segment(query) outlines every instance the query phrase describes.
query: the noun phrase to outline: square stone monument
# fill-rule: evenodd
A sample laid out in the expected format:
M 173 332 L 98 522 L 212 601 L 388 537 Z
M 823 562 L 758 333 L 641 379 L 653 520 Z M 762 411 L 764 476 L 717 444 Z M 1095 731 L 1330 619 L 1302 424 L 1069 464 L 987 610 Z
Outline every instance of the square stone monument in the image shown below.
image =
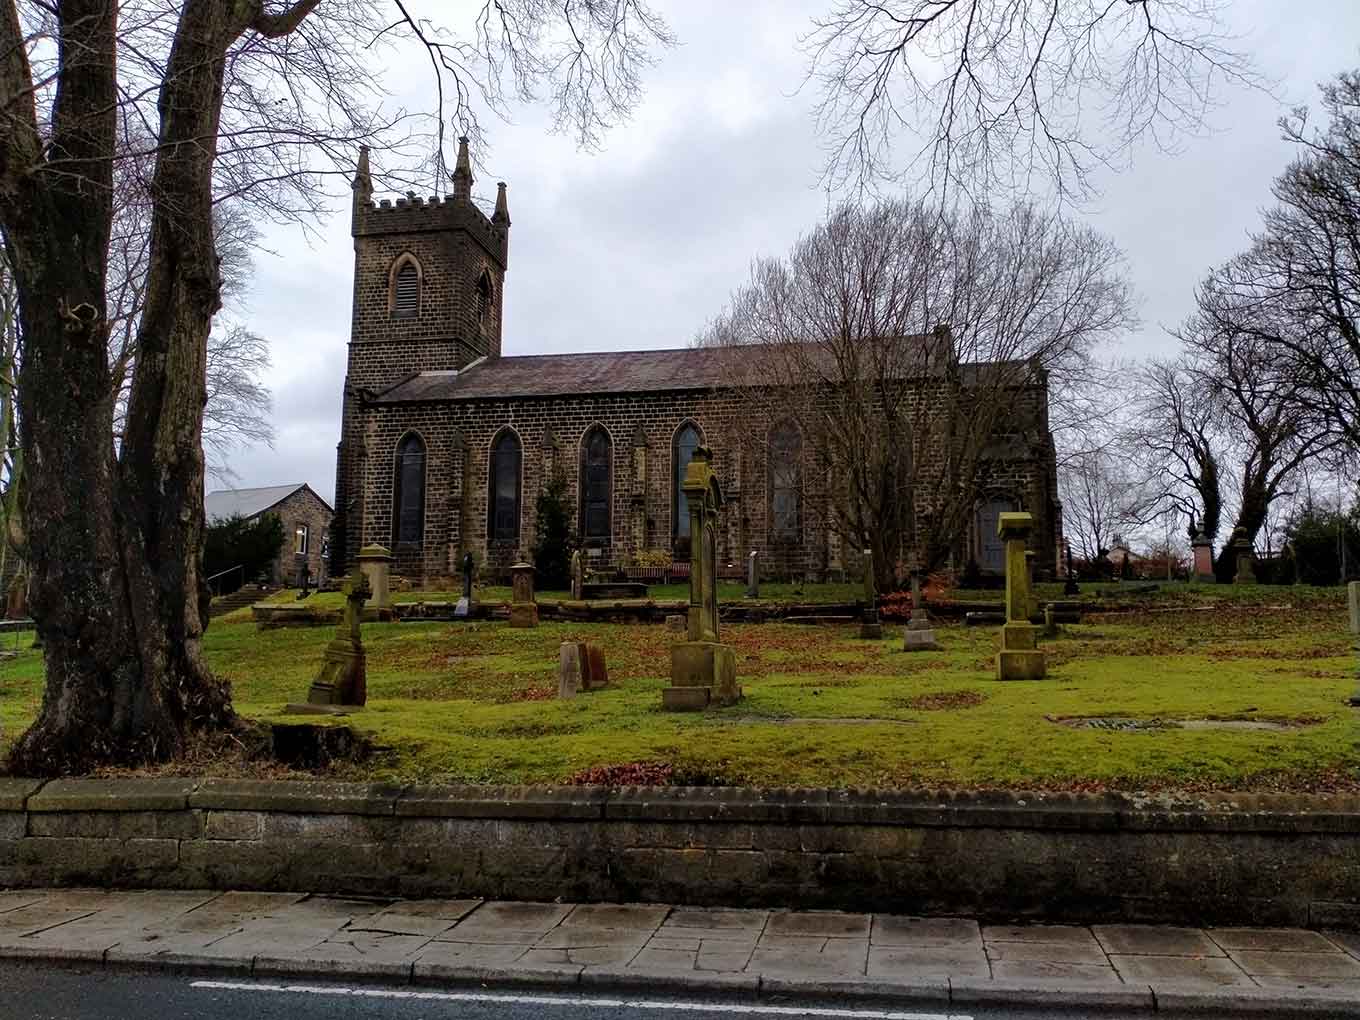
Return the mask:
M 717 518 L 724 501 L 718 480 L 712 469 L 712 453 L 706 446 L 698 446 L 687 469 L 682 489 L 686 497 L 690 521 L 691 556 L 690 589 L 686 640 L 672 645 L 671 686 L 663 690 L 663 708 L 669 710 L 702 710 L 712 704 L 729 705 L 740 699 L 741 691 L 736 682 L 735 650 L 720 643 L 717 590 Z
M 1257 584 L 1257 579 L 1254 573 L 1253 561 L 1254 551 L 1252 542 L 1247 536 L 1244 529 L 1238 528 L 1234 530 L 1231 541 L 1235 556 L 1236 570 L 1233 580 L 1233 584 Z
M 366 657 L 361 638 L 363 607 L 369 593 L 361 568 L 357 564 L 344 585 L 346 602 L 343 616 L 334 638 L 327 646 L 323 663 L 309 691 L 307 703 L 287 705 L 286 712 L 300 714 L 345 714 L 361 709 L 366 703 Z
M 1032 514 L 1022 512 L 1002 512 L 998 520 L 998 535 L 1005 543 L 1006 575 L 1005 621 L 1001 633 L 1001 647 L 996 659 L 998 680 L 1038 680 L 1046 675 L 1045 655 L 1037 647 L 1038 627 L 1030 622 L 1031 600 L 1026 555 L 1026 542 L 1034 527 Z
M 372 595 L 371 601 L 374 608 L 381 610 L 390 608 L 390 571 L 394 558 L 386 547 L 374 544 L 360 549 L 356 558 Z
M 535 595 L 535 567 L 524 561 L 511 566 L 510 570 L 512 582 L 512 598 L 509 614 L 509 623 L 511 627 L 522 628 L 532 628 L 538 625 L 538 614 Z
M 914 557 L 911 573 L 912 610 L 911 618 L 904 631 L 904 651 L 936 651 L 941 649 L 929 620 L 920 583 L 920 570 L 915 566 Z
M 1197 531 L 1195 537 L 1192 541 L 1194 581 L 1201 583 L 1214 583 L 1216 579 L 1213 564 L 1213 548 L 1212 541 L 1201 531 Z

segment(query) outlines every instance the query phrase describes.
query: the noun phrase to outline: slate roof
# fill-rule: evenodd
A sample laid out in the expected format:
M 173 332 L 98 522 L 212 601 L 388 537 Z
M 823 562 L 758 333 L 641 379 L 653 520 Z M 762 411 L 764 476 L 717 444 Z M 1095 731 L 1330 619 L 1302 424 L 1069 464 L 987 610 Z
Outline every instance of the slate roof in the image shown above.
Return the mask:
M 209 522 L 225 520 L 235 516 L 249 519 L 274 507 L 301 489 L 306 489 L 316 495 L 305 482 L 284 485 L 255 488 L 216 490 L 205 495 L 205 515 Z M 320 501 L 330 509 L 329 503 L 317 496 Z
M 716 348 L 712 347 L 500 357 L 480 360 L 460 372 L 437 371 L 418 373 L 377 394 L 372 401 L 378 404 L 600 394 L 707 390 L 738 386 L 751 363 L 740 348 Z M 965 363 L 962 367 L 965 382 L 976 382 L 985 366 Z
M 712 389 L 733 381 L 722 369 L 728 351 L 711 348 L 682 348 L 641 351 L 512 356 L 480 361 L 461 372 L 424 372 L 399 383 L 377 396 L 378 403 L 442 400 L 468 400 L 493 398 Z

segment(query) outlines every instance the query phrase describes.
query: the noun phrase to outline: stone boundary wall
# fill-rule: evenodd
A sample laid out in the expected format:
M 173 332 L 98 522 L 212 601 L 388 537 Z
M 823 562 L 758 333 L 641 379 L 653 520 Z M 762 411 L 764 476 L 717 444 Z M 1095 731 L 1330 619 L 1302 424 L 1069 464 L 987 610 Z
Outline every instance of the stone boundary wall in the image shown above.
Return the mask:
M 1360 796 L 1217 795 L 1199 798 L 707 788 L 424 787 L 334 783 L 155 778 L 34 781 L 0 778 L 0 887 L 87 885 L 134 887 L 287 890 L 356 894 L 827 908 L 1088 922 L 1132 921 L 1360 928 Z

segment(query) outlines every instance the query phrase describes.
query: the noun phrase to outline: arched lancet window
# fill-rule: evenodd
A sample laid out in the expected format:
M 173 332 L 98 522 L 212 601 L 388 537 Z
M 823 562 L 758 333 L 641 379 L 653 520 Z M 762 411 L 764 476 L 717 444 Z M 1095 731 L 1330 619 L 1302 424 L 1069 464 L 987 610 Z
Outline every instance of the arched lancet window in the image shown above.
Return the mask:
M 695 449 L 700 445 L 702 438 L 696 426 L 687 422 L 675 435 L 673 442 L 673 461 L 674 465 L 673 486 L 673 505 L 672 528 L 674 538 L 688 539 L 690 532 L 690 525 L 687 499 L 683 491 L 683 484 L 687 468 L 692 458 Z
M 419 266 L 410 255 L 399 258 L 392 280 L 390 305 L 392 318 L 399 319 L 416 318 L 419 314 L 421 283 L 421 274 Z
M 611 535 L 612 443 L 607 431 L 597 424 L 587 432 L 581 450 L 580 493 L 582 538 L 588 541 L 608 541 Z
M 1017 508 L 1015 501 L 1003 496 L 992 496 L 980 505 L 977 513 L 978 547 L 977 563 L 981 569 L 996 572 L 1005 572 L 1005 545 L 997 533 L 999 515 L 1003 512 L 1010 512 Z
M 395 544 L 420 544 L 423 540 L 423 525 L 425 494 L 425 444 L 419 436 L 413 433 L 403 438 L 398 446 L 395 458 L 394 488 L 393 538 Z
M 477 284 L 477 305 L 479 322 L 485 325 L 489 321 L 493 297 L 493 286 L 489 274 L 484 271 L 479 278 Z
M 509 428 L 502 430 L 493 442 L 490 458 L 488 484 L 489 494 L 488 537 L 493 543 L 513 544 L 518 542 L 520 529 L 521 477 L 522 446 L 519 437 Z
M 774 427 L 770 434 L 769 447 L 770 527 L 771 537 L 788 541 L 795 541 L 801 536 L 800 505 L 800 487 L 801 433 L 791 422 Z

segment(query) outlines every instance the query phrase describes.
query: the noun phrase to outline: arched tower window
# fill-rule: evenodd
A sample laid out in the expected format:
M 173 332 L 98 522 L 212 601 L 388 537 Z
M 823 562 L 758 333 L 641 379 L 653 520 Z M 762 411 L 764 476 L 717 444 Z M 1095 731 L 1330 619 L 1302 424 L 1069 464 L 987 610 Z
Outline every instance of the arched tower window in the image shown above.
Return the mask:
M 407 254 L 399 257 L 394 266 L 390 287 L 390 316 L 395 319 L 416 318 L 419 313 L 421 293 L 422 277 L 419 265 L 411 255 Z
M 514 430 L 506 428 L 499 433 L 493 443 L 490 455 L 488 485 L 489 492 L 488 537 L 491 542 L 501 544 L 514 544 L 518 542 L 520 531 L 521 478 L 522 445 Z
M 800 501 L 800 466 L 802 447 L 801 434 L 793 423 L 784 423 L 771 430 L 769 445 L 770 533 L 772 538 L 795 542 L 801 536 Z
M 478 322 L 484 326 L 488 324 L 490 320 L 493 298 L 493 286 L 489 273 L 483 271 L 477 282 L 477 302 Z
M 683 484 L 686 472 L 695 450 L 702 443 L 702 437 L 697 427 L 692 423 L 687 423 L 676 432 L 673 442 L 673 504 L 672 529 L 674 538 L 688 540 L 690 533 L 690 526 L 687 499 L 683 491 Z
M 395 459 L 394 485 L 393 544 L 421 544 L 423 540 L 423 521 L 425 497 L 425 444 L 419 436 L 413 433 L 403 438 L 398 446 Z
M 596 425 L 587 432 L 581 448 L 581 466 L 580 481 L 582 538 L 588 541 L 608 541 L 611 535 L 612 461 L 612 442 L 608 433 L 602 426 Z

